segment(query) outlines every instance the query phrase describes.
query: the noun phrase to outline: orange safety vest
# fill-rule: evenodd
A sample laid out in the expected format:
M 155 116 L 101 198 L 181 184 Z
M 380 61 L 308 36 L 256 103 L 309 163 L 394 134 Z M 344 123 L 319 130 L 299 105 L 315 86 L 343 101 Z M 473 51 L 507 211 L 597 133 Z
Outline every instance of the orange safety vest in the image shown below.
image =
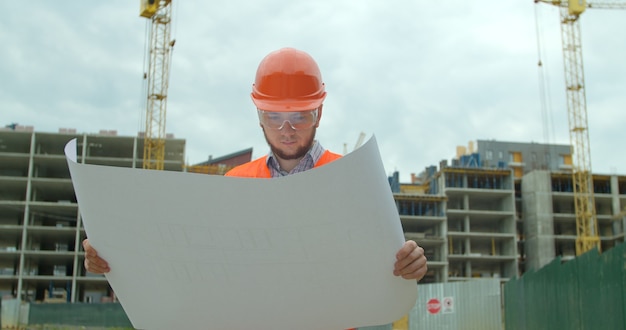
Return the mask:
M 244 164 L 238 166 L 232 169 L 225 174 L 225 176 L 239 177 L 258 178 L 271 178 L 270 170 L 267 165 L 267 156 L 264 156 L 257 159 Z M 324 165 L 337 159 L 342 156 L 326 150 L 314 166 L 314 167 L 318 167 Z

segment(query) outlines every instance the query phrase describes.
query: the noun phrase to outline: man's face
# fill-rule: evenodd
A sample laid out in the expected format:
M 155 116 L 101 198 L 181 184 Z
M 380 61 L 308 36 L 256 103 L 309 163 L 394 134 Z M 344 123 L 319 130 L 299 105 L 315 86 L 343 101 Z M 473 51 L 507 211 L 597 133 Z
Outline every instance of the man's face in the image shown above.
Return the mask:
M 319 120 L 321 116 L 321 106 L 319 110 L 308 112 L 284 113 L 276 113 L 259 111 L 260 126 L 262 127 L 265 137 L 273 153 L 278 157 L 285 160 L 289 160 L 300 159 L 309 151 L 314 141 L 316 129 L 319 125 Z

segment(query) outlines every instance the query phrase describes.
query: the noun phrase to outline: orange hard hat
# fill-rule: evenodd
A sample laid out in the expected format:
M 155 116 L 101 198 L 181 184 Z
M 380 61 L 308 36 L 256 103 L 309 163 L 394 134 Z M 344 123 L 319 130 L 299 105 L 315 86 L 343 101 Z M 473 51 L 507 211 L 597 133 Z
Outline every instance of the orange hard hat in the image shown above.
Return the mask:
M 255 82 L 253 86 L 251 96 L 254 103 L 258 109 L 269 111 L 303 111 L 319 108 L 326 96 L 325 88 L 318 65 L 312 57 L 306 52 L 292 48 L 282 48 L 267 55 L 258 66 Z

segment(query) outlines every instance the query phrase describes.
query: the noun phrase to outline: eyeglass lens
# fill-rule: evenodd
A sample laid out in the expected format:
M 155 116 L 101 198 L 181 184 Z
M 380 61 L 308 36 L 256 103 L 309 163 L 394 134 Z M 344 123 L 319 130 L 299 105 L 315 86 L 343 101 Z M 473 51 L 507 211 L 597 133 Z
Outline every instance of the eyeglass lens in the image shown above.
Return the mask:
M 317 109 L 309 111 L 285 112 L 274 112 L 259 110 L 260 121 L 264 124 L 263 125 L 271 128 L 281 130 L 284 126 L 285 122 L 288 122 L 292 128 L 297 130 L 310 128 L 314 125 L 317 119 Z

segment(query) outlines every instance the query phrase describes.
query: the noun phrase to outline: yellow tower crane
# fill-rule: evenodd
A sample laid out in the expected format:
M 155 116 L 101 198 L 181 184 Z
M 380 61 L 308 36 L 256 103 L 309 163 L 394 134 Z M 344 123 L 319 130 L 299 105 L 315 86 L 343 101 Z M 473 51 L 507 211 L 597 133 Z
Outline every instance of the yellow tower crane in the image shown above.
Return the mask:
M 535 3 L 542 2 L 557 6 L 560 10 L 562 46 L 563 50 L 568 119 L 573 158 L 572 180 L 573 180 L 577 234 L 576 245 L 576 254 L 579 255 L 596 247 L 600 250 L 600 238 L 599 238 L 591 167 L 590 150 L 584 78 L 580 27 L 579 16 L 588 8 L 615 9 L 626 9 L 626 3 L 618 0 L 601 0 L 588 3 L 584 0 L 534 0 Z
M 147 82 L 146 124 L 145 128 L 144 143 L 143 168 L 150 169 L 163 170 L 165 155 L 165 141 L 166 135 L 165 131 L 167 96 L 171 50 L 175 41 L 170 39 L 171 7 L 171 0 L 140 0 L 140 16 L 150 20 L 148 71 L 143 75 Z

